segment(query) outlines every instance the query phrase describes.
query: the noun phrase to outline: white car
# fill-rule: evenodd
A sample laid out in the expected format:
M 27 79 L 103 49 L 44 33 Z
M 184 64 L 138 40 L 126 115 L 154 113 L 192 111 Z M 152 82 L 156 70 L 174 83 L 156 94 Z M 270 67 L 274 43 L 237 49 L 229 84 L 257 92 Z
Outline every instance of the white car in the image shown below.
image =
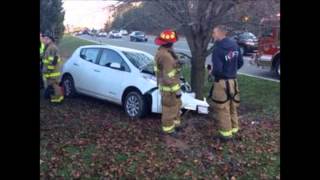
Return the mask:
M 120 105 L 124 108 L 127 115 L 133 118 L 142 117 L 149 112 L 158 113 L 162 113 L 161 98 L 160 93 L 156 81 L 153 68 L 154 64 L 154 57 L 148 53 L 133 49 L 126 48 L 107 45 L 88 45 L 86 46 L 80 46 L 64 64 L 62 70 L 61 82 L 66 97 L 71 97 L 79 93 L 91 96 L 97 98 L 113 102 Z M 193 110 L 203 114 L 207 114 L 209 105 L 205 100 L 199 100 L 194 97 L 194 93 L 191 93 L 189 85 L 181 80 L 182 98 L 182 109 L 187 110 Z
M 121 32 L 120 33 L 124 36 L 128 35 L 128 31 L 123 29 L 119 31 Z
M 99 32 L 98 35 L 100 37 L 107 37 L 107 33 L 105 32 Z
M 113 30 L 109 32 L 109 38 L 122 38 L 122 35 L 120 31 L 116 30 Z

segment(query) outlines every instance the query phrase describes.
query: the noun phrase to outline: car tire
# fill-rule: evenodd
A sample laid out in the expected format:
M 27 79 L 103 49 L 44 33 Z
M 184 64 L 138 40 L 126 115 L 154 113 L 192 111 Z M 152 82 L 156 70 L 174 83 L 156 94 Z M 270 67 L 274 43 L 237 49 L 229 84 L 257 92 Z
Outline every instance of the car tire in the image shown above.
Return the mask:
M 130 39 L 131 43 L 133 41 L 131 36 Z
M 64 92 L 64 96 L 67 97 L 71 97 L 69 98 L 75 97 L 77 93 L 75 87 L 73 78 L 69 75 L 66 75 L 64 78 L 63 76 L 62 85 Z
M 279 57 L 275 65 L 275 71 L 278 78 L 280 78 L 280 69 L 281 71 L 280 64 L 280 59 Z
M 242 46 L 240 46 L 240 52 L 242 55 L 243 57 L 245 54 L 245 48 Z
M 123 104 L 126 114 L 131 118 L 140 118 L 145 116 L 147 111 L 147 103 L 144 97 L 139 92 L 135 91 L 130 91 L 125 97 Z

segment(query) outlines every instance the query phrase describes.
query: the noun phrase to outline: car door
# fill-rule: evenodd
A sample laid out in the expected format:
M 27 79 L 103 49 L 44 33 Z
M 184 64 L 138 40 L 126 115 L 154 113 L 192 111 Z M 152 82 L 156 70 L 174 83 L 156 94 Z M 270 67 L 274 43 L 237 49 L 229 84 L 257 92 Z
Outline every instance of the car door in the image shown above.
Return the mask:
M 75 84 L 80 91 L 91 94 L 90 93 L 92 90 L 91 86 L 92 87 L 93 85 L 91 80 L 93 77 L 94 67 L 96 66 L 96 62 L 101 49 L 99 48 L 83 48 L 80 52 L 80 56 L 79 56 L 77 61 L 73 63 L 74 69 L 77 69 L 73 72 L 75 72 L 74 76 L 76 81 Z
M 130 70 L 128 66 L 122 58 L 119 53 L 111 49 L 103 49 L 100 56 L 95 69 L 94 82 L 96 84 L 95 89 L 94 91 L 101 96 L 105 97 L 109 100 L 120 104 L 121 103 L 121 99 L 122 93 L 125 87 L 123 82 L 124 82 L 126 78 L 130 75 Z M 122 66 L 121 67 L 120 69 L 110 67 L 111 63 L 118 63 Z

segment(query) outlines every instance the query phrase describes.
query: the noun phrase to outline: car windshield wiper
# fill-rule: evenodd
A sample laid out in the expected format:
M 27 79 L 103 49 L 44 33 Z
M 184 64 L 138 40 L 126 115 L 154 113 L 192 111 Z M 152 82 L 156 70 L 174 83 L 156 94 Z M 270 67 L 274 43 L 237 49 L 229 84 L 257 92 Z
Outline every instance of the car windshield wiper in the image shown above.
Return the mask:
M 146 64 L 139 67 L 140 71 L 144 70 L 144 69 L 152 63 L 152 61 L 151 61 Z

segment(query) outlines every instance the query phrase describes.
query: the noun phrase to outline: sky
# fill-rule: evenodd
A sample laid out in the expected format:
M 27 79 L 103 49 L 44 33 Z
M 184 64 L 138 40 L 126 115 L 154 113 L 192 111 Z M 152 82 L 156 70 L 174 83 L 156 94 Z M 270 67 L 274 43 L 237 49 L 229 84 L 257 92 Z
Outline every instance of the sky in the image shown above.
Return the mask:
M 104 27 L 105 22 L 106 22 L 108 17 L 109 11 L 106 7 L 116 3 L 117 1 L 110 0 L 106 1 L 98 0 L 63 0 L 63 7 L 65 11 L 65 16 L 64 25 L 69 25 L 85 27 L 99 29 Z

